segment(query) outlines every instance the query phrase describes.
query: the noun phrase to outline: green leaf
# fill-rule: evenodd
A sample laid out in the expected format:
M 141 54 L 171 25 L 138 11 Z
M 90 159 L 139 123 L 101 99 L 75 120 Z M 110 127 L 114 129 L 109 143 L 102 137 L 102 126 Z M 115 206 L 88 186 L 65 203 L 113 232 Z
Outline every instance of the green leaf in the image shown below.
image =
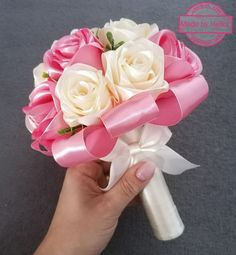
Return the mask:
M 105 48 L 105 52 L 106 51 L 112 50 L 110 46 L 107 44 Z
M 46 78 L 44 79 L 49 78 L 49 74 L 47 72 L 43 72 L 42 74 L 42 78 Z
M 76 125 L 78 126 L 64 128 L 59 130 L 58 129 L 58 134 L 63 135 L 71 133 L 72 135 L 76 133 L 78 130 L 79 129 L 83 129 L 84 125 Z
M 114 50 L 115 50 L 125 43 L 124 41 L 121 41 L 114 46 Z
M 111 44 L 111 48 L 114 49 L 114 38 L 111 32 L 110 31 L 106 33 L 107 38 L 110 44 Z

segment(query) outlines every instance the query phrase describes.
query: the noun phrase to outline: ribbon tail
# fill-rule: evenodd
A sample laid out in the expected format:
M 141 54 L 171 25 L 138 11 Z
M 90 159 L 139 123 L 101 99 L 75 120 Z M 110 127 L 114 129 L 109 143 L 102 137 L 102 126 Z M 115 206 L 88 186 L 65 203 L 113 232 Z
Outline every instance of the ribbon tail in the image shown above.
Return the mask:
M 199 165 L 194 164 L 187 160 L 176 152 L 167 146 L 165 144 L 158 152 L 158 157 L 159 157 L 163 160 L 162 163 L 162 171 L 169 174 L 173 175 L 177 175 L 182 173 L 187 170 L 199 167 Z
M 131 158 L 128 146 L 123 142 L 120 140 L 118 140 L 115 146 L 111 152 L 106 156 L 100 159 L 104 161 L 111 162 L 110 170 L 110 174 L 108 184 L 105 188 L 101 189 L 104 191 L 107 191 L 113 187 L 125 172 L 128 168 L 130 164 Z

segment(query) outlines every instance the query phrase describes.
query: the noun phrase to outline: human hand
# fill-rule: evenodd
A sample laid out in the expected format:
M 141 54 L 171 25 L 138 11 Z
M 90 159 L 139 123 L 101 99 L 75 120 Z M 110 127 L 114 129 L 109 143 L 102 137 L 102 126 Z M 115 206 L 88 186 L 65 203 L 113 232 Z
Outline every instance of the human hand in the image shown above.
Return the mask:
M 47 234 L 43 241 L 33 255 L 99 255 L 111 239 L 117 225 L 119 217 L 124 209 L 145 186 L 153 175 L 155 167 L 152 162 L 141 162 L 131 167 L 122 177 L 112 189 L 107 192 L 103 192 L 99 186 L 103 184 L 106 179 L 103 168 L 100 164 L 93 162 L 81 164 L 76 167 L 68 169 L 65 178 L 56 210 Z

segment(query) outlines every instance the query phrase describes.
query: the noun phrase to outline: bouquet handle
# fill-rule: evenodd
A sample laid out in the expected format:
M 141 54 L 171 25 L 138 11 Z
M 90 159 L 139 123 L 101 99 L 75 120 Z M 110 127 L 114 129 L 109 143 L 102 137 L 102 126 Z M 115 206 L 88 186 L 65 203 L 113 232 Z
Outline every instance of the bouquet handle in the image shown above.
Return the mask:
M 165 241 L 174 239 L 178 237 L 183 233 L 184 229 L 184 225 L 181 219 L 168 188 L 161 170 L 157 166 L 154 175 L 148 184 L 141 193 L 140 196 L 147 216 L 149 220 L 154 233 L 155 237 L 160 240 Z

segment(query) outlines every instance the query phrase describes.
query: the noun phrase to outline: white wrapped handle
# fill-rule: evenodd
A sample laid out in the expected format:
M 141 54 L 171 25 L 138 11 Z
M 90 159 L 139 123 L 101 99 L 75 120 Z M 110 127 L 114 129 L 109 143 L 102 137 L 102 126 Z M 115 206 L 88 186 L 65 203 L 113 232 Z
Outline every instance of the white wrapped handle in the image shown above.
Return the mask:
M 117 142 L 111 153 L 100 159 L 111 162 L 110 175 L 109 182 L 104 191 L 109 190 L 121 177 L 129 167 L 140 161 L 153 161 L 156 165 L 156 170 L 154 176 L 149 183 L 144 189 L 141 195 L 145 210 L 155 234 L 156 237 L 161 240 L 170 240 L 176 238 L 182 234 L 184 230 L 184 226 L 173 201 L 161 170 L 160 169 L 169 174 L 180 174 L 189 169 L 199 167 L 196 165 L 191 163 L 166 145 L 172 135 L 168 127 L 160 126 L 148 123 L 133 130 L 123 135 Z
M 154 176 L 148 184 L 141 193 L 140 197 L 141 197 L 143 205 L 152 228 L 155 236 L 157 239 L 165 241 L 177 238 L 183 233 L 184 229 L 184 225 L 180 217 L 177 209 L 174 203 L 171 195 L 168 188 L 161 170 L 156 168 Z

